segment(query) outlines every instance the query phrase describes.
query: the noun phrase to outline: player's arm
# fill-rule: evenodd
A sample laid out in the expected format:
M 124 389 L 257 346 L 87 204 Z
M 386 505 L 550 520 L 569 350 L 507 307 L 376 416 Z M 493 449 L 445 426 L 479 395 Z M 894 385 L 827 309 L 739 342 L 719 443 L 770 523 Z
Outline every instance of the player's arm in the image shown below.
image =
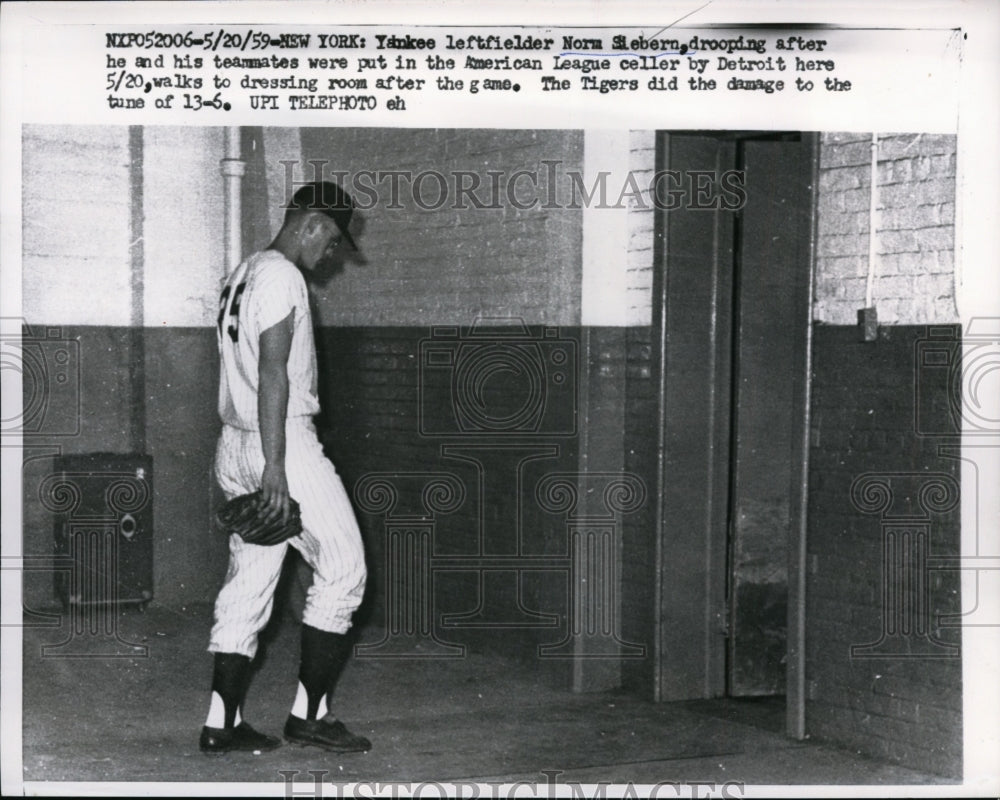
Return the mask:
M 271 511 L 270 517 L 282 516 L 287 522 L 289 510 L 289 495 L 285 467 L 285 427 L 289 390 L 287 367 L 293 332 L 294 309 L 287 317 L 263 332 L 259 337 L 258 415 L 265 465 L 262 477 L 262 499 Z

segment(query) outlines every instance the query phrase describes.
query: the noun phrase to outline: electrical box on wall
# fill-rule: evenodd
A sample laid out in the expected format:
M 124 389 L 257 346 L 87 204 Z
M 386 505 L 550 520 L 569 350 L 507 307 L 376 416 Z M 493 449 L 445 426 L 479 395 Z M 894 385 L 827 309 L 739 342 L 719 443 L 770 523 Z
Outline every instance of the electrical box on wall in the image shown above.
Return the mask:
M 878 328 L 876 307 L 872 306 L 858 310 L 858 324 L 861 331 L 862 341 L 867 342 L 871 342 L 876 340 L 878 335 Z

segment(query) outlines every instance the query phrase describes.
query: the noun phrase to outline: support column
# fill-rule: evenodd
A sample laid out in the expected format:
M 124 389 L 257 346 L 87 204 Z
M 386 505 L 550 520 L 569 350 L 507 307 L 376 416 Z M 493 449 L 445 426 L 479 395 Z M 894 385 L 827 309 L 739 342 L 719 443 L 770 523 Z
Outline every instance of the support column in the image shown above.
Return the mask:
M 232 126 L 225 129 L 225 153 L 220 163 L 220 169 L 224 179 L 225 216 L 224 221 L 224 248 L 226 272 L 227 276 L 240 263 L 242 256 L 242 238 L 241 219 L 242 215 L 241 186 L 247 163 L 242 159 L 241 146 L 241 132 L 239 127 Z

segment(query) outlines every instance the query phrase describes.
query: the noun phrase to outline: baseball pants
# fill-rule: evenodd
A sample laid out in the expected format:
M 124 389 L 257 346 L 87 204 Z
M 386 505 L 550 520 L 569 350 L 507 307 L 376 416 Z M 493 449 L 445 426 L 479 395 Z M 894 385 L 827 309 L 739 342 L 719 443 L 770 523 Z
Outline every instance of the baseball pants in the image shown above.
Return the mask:
M 310 417 L 292 417 L 286 424 L 286 471 L 289 493 L 300 505 L 303 533 L 279 545 L 265 546 L 245 543 L 237 534 L 229 537 L 230 558 L 225 581 L 216 601 L 209 647 L 210 652 L 240 653 L 251 658 L 256 654 L 258 635 L 268 621 L 288 544 L 296 548 L 313 571 L 313 581 L 306 597 L 302 623 L 333 633 L 344 633 L 350 628 L 352 616 L 362 599 L 367 574 L 360 531 L 342 481 L 331 462 L 324 455 Z M 259 489 L 264 463 L 260 433 L 224 425 L 216 451 L 215 475 L 227 499 Z

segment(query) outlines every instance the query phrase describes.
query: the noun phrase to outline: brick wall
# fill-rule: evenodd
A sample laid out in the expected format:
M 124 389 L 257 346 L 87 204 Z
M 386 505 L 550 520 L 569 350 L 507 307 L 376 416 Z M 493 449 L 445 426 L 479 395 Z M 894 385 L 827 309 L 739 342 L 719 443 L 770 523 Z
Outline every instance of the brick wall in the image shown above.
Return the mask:
M 897 134 L 879 137 L 877 180 L 876 276 L 872 292 L 880 323 L 901 324 L 947 323 L 957 321 L 954 285 L 954 242 L 956 155 L 955 135 Z M 856 311 L 865 305 L 868 266 L 871 171 L 871 134 L 824 133 L 821 140 L 818 231 L 814 319 L 831 324 L 856 324 Z
M 485 595 L 475 565 L 442 569 L 439 559 L 512 552 L 515 533 L 524 557 L 568 555 L 566 520 L 542 510 L 533 492 L 540 478 L 552 473 L 575 473 L 580 467 L 581 430 L 571 436 L 540 434 L 493 437 L 428 434 L 427 424 L 436 429 L 454 409 L 450 398 L 439 399 L 420 410 L 420 344 L 432 334 L 429 327 L 327 326 L 318 331 L 323 416 L 318 422 L 324 444 L 350 492 L 371 472 L 393 473 L 393 483 L 400 488 L 400 508 L 420 511 L 419 496 L 407 487 L 408 473 L 446 472 L 455 474 L 465 487 L 466 499 L 454 512 L 436 518 L 433 540 L 433 630 L 442 641 L 463 644 L 477 650 L 501 650 L 509 657 L 527 660 L 567 681 L 571 663 L 564 659 L 539 659 L 537 647 L 558 643 L 568 635 L 568 573 L 565 567 L 520 572 L 521 592 L 516 596 L 511 576 L 488 575 Z M 587 341 L 591 342 L 590 367 L 582 368 L 576 379 L 590 381 L 580 392 L 590 397 L 590 462 L 594 471 L 623 469 L 641 477 L 649 493 L 639 510 L 622 518 L 622 551 L 619 637 L 626 643 L 646 648 L 644 657 L 630 657 L 622 666 L 623 681 L 635 691 L 650 692 L 653 658 L 653 563 L 650 558 L 655 500 L 655 439 L 649 435 L 655 414 L 655 389 L 651 381 L 650 328 L 623 329 L 560 327 L 560 338 L 572 341 L 583 359 Z M 371 575 L 367 596 L 358 619 L 359 624 L 390 628 L 393 621 L 386 597 L 402 582 L 387 569 L 385 517 L 358 509 Z M 443 452 L 442 447 L 479 447 L 473 455 L 481 467 Z M 552 454 L 525 464 L 519 493 L 514 469 L 516 462 L 549 447 Z M 548 418 L 548 431 L 571 429 L 572 417 Z M 445 618 L 478 610 L 480 619 L 456 625 Z M 493 385 L 493 391 L 506 392 L 513 403 L 522 399 L 511 386 Z M 606 383 L 625 400 L 610 405 Z M 617 431 L 603 415 L 619 416 Z M 421 414 L 429 411 L 432 417 L 421 429 Z M 617 344 L 626 349 L 623 365 Z
M 870 134 L 822 134 L 820 148 L 819 235 L 813 315 L 816 322 L 813 355 L 813 442 L 810 466 L 808 542 L 811 570 L 807 592 L 808 733 L 867 754 L 954 776 L 961 771 L 961 659 L 851 658 L 851 645 L 877 641 L 882 624 L 882 519 L 851 506 L 851 481 L 868 472 L 959 475 L 956 462 L 938 456 L 935 442 L 917 436 L 914 424 L 914 346 L 927 330 L 910 323 L 954 323 L 954 252 L 955 136 L 913 135 L 880 136 L 876 282 L 874 300 L 882 326 L 878 343 L 859 343 L 856 312 L 864 305 L 868 257 Z M 630 428 L 626 434 L 627 463 L 655 465 L 655 454 L 637 432 L 650 430 L 656 413 L 642 376 L 643 324 L 651 321 L 652 309 L 633 306 L 628 395 Z M 630 213 L 630 290 L 651 289 L 653 232 L 648 212 L 634 207 Z M 931 570 L 928 619 L 959 610 L 957 571 Z M 932 519 L 931 551 L 934 558 L 958 554 L 959 524 L 956 510 Z M 940 416 L 947 413 L 947 388 L 936 373 L 919 382 L 926 408 Z M 632 133 L 632 169 L 644 174 L 654 166 L 652 134 Z M 640 631 L 647 624 L 637 592 L 629 619 Z M 626 665 L 626 683 L 644 686 L 643 665 Z M 950 645 L 959 642 L 959 629 L 934 627 L 934 635 Z M 623 567 L 642 585 L 643 564 L 630 562 L 628 550 Z M 904 487 L 902 502 L 916 497 L 920 487 Z M 936 423 L 949 431 L 947 419 Z
M 431 170 L 444 176 L 448 200 L 434 209 L 419 206 L 438 206 L 441 187 L 435 177 L 422 180 L 415 195 L 409 179 L 401 179 L 397 208 L 390 208 L 389 179 L 377 184 L 378 201 L 374 208 L 360 212 L 361 243 L 367 263 L 352 265 L 329 286 L 317 292 L 318 323 L 326 325 L 384 325 L 469 324 L 478 316 L 519 316 L 529 323 L 571 325 L 580 323 L 581 214 L 577 209 L 516 208 L 506 197 L 507 181 L 521 169 L 538 175 L 537 190 L 526 177 L 512 185 L 516 196 L 525 205 L 533 198 L 546 199 L 547 174 L 541 162 L 558 160 L 557 186 L 569 185 L 565 172 L 582 170 L 583 137 L 580 131 L 413 130 L 394 129 L 302 129 L 302 159 L 323 162 L 326 176 L 340 170 L 348 174 L 344 182 L 350 187 L 360 170 L 405 170 L 414 176 Z M 475 194 L 485 202 L 491 199 L 488 170 L 501 171 L 499 208 L 476 208 L 468 198 L 457 200 L 457 171 L 473 171 L 485 181 Z
M 652 319 L 653 255 L 655 211 L 650 188 L 655 168 L 655 143 L 656 135 L 654 131 L 631 131 L 630 136 L 630 169 L 638 186 L 643 188 L 641 200 L 629 197 L 629 235 L 627 256 L 628 294 L 627 320 L 629 325 L 648 326 Z
M 516 208 L 502 195 L 499 208 L 456 207 L 456 173 L 500 171 L 504 182 L 521 169 L 539 174 L 539 191 L 522 178 L 517 197 L 545 196 L 548 174 L 540 172 L 542 160 L 558 160 L 558 186 L 567 183 L 566 172 L 582 170 L 583 138 L 579 131 L 302 130 L 302 161 L 322 161 L 327 175 L 342 169 L 348 186 L 360 170 L 409 170 L 413 175 L 432 169 L 445 177 L 451 197 L 438 208 L 420 208 L 408 178 L 402 182 L 397 208 L 389 208 L 388 182 L 380 183 L 376 207 L 359 212 L 364 264 L 352 264 L 327 287 L 317 287 L 316 302 L 326 388 L 324 438 L 349 487 L 370 471 L 450 472 L 458 475 L 468 491 L 464 505 L 438 522 L 434 540 L 435 554 L 458 556 L 484 552 L 510 552 L 518 536 L 524 553 L 554 553 L 565 549 L 565 529 L 539 513 L 531 493 L 540 474 L 578 469 L 576 437 L 513 437 L 522 444 L 558 447 L 558 455 L 526 465 L 522 497 L 514 491 L 516 458 L 500 449 L 465 454 L 480 461 L 481 481 L 475 464 L 443 453 L 442 445 L 472 443 L 475 438 L 436 435 L 453 411 L 448 395 L 419 409 L 420 341 L 430 336 L 432 325 L 460 325 L 464 332 L 479 316 L 518 317 L 530 326 L 556 325 L 579 345 L 582 231 L 579 210 Z M 566 632 L 566 575 L 523 572 L 519 593 L 511 574 L 481 573 L 471 568 L 435 571 L 434 626 L 441 639 L 480 648 L 495 647 L 533 659 L 536 645 L 558 641 Z M 373 575 L 363 619 L 377 625 L 391 621 L 384 603 L 393 578 L 386 573 L 382 519 L 361 513 Z M 422 184 L 424 203 L 437 204 L 439 187 L 435 179 Z M 479 604 L 479 618 L 443 626 L 443 615 L 473 614 Z M 531 614 L 545 614 L 557 624 L 533 627 Z M 517 384 L 510 384 L 510 403 L 518 403 Z M 476 195 L 488 200 L 484 186 Z
M 440 472 L 455 474 L 465 489 L 465 499 L 452 513 L 436 517 L 433 541 L 435 556 L 464 556 L 518 552 L 533 555 L 559 552 L 565 545 L 565 530 L 542 515 L 532 493 L 539 478 L 549 472 L 571 472 L 577 468 L 577 437 L 553 436 L 546 433 L 489 437 L 474 435 L 437 435 L 453 419 L 454 404 L 433 394 L 431 402 L 420 408 L 420 344 L 431 336 L 431 327 L 329 326 L 317 332 L 323 414 L 318 421 L 322 441 L 350 493 L 369 473 L 392 473 L 400 477 L 391 480 L 401 493 L 398 512 L 422 513 L 417 490 L 406 475 Z M 508 654 L 534 659 L 534 644 L 557 641 L 565 634 L 565 578 L 559 574 L 524 573 L 520 602 L 529 610 L 556 616 L 557 627 L 489 627 L 493 623 L 512 620 L 517 602 L 505 577 L 499 591 L 481 595 L 476 565 L 434 572 L 433 625 L 441 639 L 478 648 L 506 648 Z M 384 516 L 358 509 L 372 576 L 359 623 L 380 626 L 392 623 L 385 601 L 393 579 L 386 573 Z M 518 385 L 490 381 L 485 387 L 490 404 L 524 402 Z M 517 495 L 516 461 L 546 447 L 557 452 L 525 466 L 521 495 Z M 482 622 L 442 627 L 442 616 L 473 612 L 482 600 Z M 579 328 L 560 329 L 562 337 L 580 343 Z M 444 444 L 463 452 L 450 455 L 441 450 Z M 565 427 L 549 416 L 554 430 Z M 522 446 L 520 450 L 503 451 L 504 446 Z
M 955 323 L 954 239 L 957 138 L 953 135 L 917 134 L 880 135 L 878 167 L 876 274 L 872 295 L 881 324 Z M 863 133 L 822 133 L 820 148 L 819 210 L 814 320 L 830 324 L 855 325 L 857 310 L 865 305 L 868 268 L 871 135 Z M 652 316 L 648 299 L 652 285 L 652 209 L 633 208 L 630 214 L 629 266 L 630 324 L 648 324 Z M 641 185 L 646 185 L 655 165 L 654 133 L 645 131 L 632 131 L 631 166 Z
M 938 455 L 939 439 L 918 437 L 915 427 L 914 371 L 916 347 L 928 331 L 921 327 L 896 326 L 882 328 L 878 342 L 861 343 L 856 327 L 817 326 L 815 331 L 812 436 L 810 463 L 806 645 L 807 733 L 868 755 L 951 776 L 960 776 L 962 760 L 962 676 L 959 627 L 942 627 L 939 615 L 960 613 L 959 571 L 934 568 L 933 559 L 959 555 L 960 525 L 958 507 L 942 513 L 927 507 L 941 504 L 920 494 L 930 476 L 942 473 L 958 490 L 959 462 Z M 886 541 L 901 542 L 891 527 L 900 515 L 928 519 L 930 571 L 921 574 L 916 554 L 909 552 L 902 559 L 917 572 L 914 584 L 883 577 Z M 884 629 L 906 630 L 882 601 L 886 591 L 899 600 L 912 626 L 908 635 L 890 636 L 876 649 L 851 651 L 852 646 L 878 642 Z M 920 372 L 917 385 L 924 399 L 946 396 L 946 369 Z M 891 504 L 879 513 L 880 490 L 875 486 L 867 496 L 852 496 L 852 483 L 874 472 L 893 495 Z M 948 430 L 946 404 L 922 403 L 922 411 L 936 414 L 937 419 L 921 418 L 922 430 Z M 912 541 L 920 525 L 912 521 L 906 524 Z M 939 644 L 917 634 L 923 624 Z

